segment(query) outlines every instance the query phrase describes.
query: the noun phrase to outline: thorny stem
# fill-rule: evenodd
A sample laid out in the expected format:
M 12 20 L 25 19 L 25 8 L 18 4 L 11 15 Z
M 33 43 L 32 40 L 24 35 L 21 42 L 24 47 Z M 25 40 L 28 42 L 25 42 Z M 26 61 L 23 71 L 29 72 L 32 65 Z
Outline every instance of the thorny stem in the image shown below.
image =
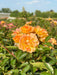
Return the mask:
M 8 53 L 9 51 L 9 55 L 10 54 L 17 59 L 15 55 L 8 50 L 7 48 L 2 45 L 1 44 L 0 42 L 0 46 L 4 48 Z

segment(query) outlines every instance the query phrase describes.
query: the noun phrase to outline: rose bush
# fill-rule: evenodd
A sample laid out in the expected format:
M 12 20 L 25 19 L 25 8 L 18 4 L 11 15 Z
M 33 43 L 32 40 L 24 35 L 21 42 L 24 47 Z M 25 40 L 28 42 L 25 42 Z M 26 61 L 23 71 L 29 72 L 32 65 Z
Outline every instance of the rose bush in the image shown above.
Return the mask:
M 1 27 L 0 32 L 0 75 L 57 75 L 57 42 L 56 37 L 57 39 L 56 33 L 57 35 L 56 30 L 56 26 L 54 25 L 53 27 L 52 22 L 51 24 L 49 20 L 48 22 L 45 18 L 45 20 L 41 19 L 36 19 L 36 21 L 34 17 L 34 20 L 29 22 L 25 22 L 27 23 L 25 25 L 21 24 L 24 22 L 21 23 L 20 28 L 17 24 L 16 26 L 18 27 L 15 27 L 14 23 L 8 23 L 4 22 L 1 24 L 0 25 L 0 29 Z M 51 30 L 52 28 L 52 32 Z

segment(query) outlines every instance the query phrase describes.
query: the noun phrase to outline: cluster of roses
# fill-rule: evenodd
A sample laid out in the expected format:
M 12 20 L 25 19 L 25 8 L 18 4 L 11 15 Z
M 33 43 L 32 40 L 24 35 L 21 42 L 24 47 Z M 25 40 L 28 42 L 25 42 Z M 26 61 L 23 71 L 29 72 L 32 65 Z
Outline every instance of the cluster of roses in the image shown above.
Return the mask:
M 30 53 L 34 52 L 40 43 L 41 42 L 45 42 L 46 37 L 48 36 L 48 32 L 44 29 L 39 26 L 33 27 L 34 26 L 30 26 L 31 22 L 32 21 L 28 22 L 23 26 L 19 28 L 17 28 L 14 32 L 13 30 L 13 34 L 11 35 L 13 35 L 13 39 L 14 41 L 16 46 L 23 51 L 29 52 Z M 52 38 L 47 42 L 51 42 L 52 44 L 56 44 L 56 40 L 53 38 Z
M 6 22 L 4 21 L 0 21 L 0 29 L 2 29 L 2 27 L 6 27 L 4 28 L 9 29 L 16 27 L 16 26 L 13 25 L 13 23 L 6 24 Z

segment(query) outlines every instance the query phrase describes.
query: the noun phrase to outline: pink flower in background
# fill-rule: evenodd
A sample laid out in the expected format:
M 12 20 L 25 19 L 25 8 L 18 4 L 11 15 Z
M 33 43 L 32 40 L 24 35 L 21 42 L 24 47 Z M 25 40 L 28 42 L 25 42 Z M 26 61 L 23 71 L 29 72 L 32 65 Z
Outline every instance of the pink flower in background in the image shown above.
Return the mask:
M 6 29 L 11 29 L 17 27 L 12 24 L 14 23 L 11 23 L 7 24 L 5 21 L 0 21 L 0 28 L 1 30 L 4 26 Z
M 9 29 L 10 29 L 15 27 L 17 27 L 12 24 L 14 23 L 11 23 L 7 24 L 7 25 Z
M 21 32 L 20 28 L 15 29 L 17 30 L 13 30 L 13 34 L 12 35 L 14 36 L 20 33 L 21 33 Z
M 13 23 L 9 23 L 8 26 L 14 26 Z
M 1 20 L 0 23 L 1 25 Z
M 3 27 L 7 27 L 6 23 L 5 25 L 4 23 Z

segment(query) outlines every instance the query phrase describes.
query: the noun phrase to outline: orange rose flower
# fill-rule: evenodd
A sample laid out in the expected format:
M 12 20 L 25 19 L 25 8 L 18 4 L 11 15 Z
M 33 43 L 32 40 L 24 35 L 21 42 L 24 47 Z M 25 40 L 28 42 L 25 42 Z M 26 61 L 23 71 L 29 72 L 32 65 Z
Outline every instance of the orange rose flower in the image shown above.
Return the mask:
M 21 27 L 21 32 L 23 33 L 27 33 L 34 32 L 34 27 L 27 25 L 25 25 Z
M 52 38 L 47 41 L 49 42 L 53 45 L 57 45 L 57 40 L 56 42 L 55 38 Z
M 39 38 L 41 42 L 44 42 L 46 37 L 48 36 L 48 32 L 44 29 L 39 26 L 38 25 L 35 29 L 35 31 Z
M 36 48 L 39 44 L 39 42 L 36 35 L 32 33 L 30 34 L 25 35 L 27 34 L 25 34 L 20 38 L 19 43 L 17 46 L 20 47 L 18 48 L 24 51 L 26 51 L 30 53 L 34 52 Z
M 22 34 L 19 34 L 14 37 L 13 38 L 13 39 L 15 43 L 19 43 L 20 37 L 21 39 Z

